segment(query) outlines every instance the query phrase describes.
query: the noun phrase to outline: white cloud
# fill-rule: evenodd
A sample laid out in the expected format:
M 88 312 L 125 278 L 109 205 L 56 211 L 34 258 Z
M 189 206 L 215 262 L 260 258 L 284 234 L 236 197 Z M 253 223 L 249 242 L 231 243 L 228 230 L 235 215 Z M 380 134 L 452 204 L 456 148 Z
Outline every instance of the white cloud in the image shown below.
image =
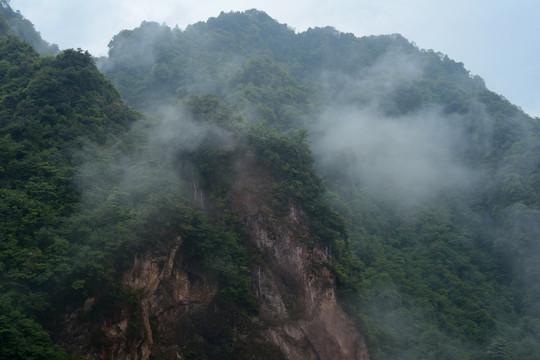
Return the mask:
M 411 205 L 440 196 L 441 192 L 456 189 L 464 189 L 471 185 L 478 175 L 474 171 L 463 166 L 457 161 L 457 152 L 463 137 L 463 129 L 453 124 L 460 121 L 453 121 L 437 109 L 423 109 L 405 116 L 396 118 L 384 116 L 380 111 L 371 107 L 360 109 L 349 107 L 331 107 L 321 114 L 318 125 L 322 130 L 313 138 L 313 152 L 323 170 L 330 172 L 347 169 L 350 180 L 369 193 L 390 194 L 395 197 L 396 204 Z

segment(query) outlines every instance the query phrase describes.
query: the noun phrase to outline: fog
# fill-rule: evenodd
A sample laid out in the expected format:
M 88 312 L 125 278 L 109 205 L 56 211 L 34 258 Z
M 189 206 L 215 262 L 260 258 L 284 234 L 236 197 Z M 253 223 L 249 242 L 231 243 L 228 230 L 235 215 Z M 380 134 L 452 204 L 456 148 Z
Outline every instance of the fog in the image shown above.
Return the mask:
M 217 148 L 224 150 L 230 150 L 235 146 L 230 134 L 215 125 L 194 121 L 188 111 L 182 106 L 161 107 L 159 114 L 149 118 L 142 119 L 133 124 L 128 134 L 121 140 L 103 148 L 89 147 L 86 151 L 86 158 L 77 175 L 77 186 L 82 195 L 82 200 L 88 208 L 95 208 L 105 201 L 111 201 L 111 194 L 116 194 L 114 201 L 122 201 L 124 205 L 135 205 L 146 202 L 151 197 L 155 200 L 165 196 L 187 196 L 186 186 L 192 186 L 197 176 L 194 169 L 181 155 L 202 149 Z
M 521 285 L 535 286 L 540 260 L 538 210 L 524 204 L 502 205 L 499 214 L 488 213 L 489 204 L 482 210 L 474 209 L 468 195 L 484 201 L 482 193 L 474 190 L 493 191 L 503 189 L 520 190 L 514 175 L 532 173 L 537 163 L 533 156 L 527 161 L 512 155 L 527 153 L 517 145 L 510 149 L 496 149 L 492 141 L 495 122 L 479 99 L 467 99 L 467 114 L 450 113 L 442 106 L 430 101 L 411 103 L 405 110 L 399 107 L 396 100 L 399 94 L 408 94 L 414 84 L 424 76 L 424 66 L 419 55 L 414 56 L 394 47 L 372 65 L 354 74 L 341 73 L 337 70 L 327 70 L 319 75 L 321 110 L 305 123 L 308 128 L 313 156 L 319 173 L 326 180 L 335 178 L 354 187 L 332 188 L 346 201 L 366 194 L 376 201 L 386 201 L 390 209 L 405 210 L 397 215 L 409 214 L 411 209 L 434 209 L 444 214 L 437 220 L 455 222 L 454 246 L 461 252 L 459 241 L 472 243 L 483 236 L 487 245 L 481 250 L 492 255 L 492 248 L 507 256 L 511 272 L 517 273 L 514 289 L 519 290 Z M 157 103 L 150 101 L 152 108 L 140 109 L 152 114 L 152 118 L 134 125 L 129 137 L 138 142 L 135 151 L 123 151 L 124 144 L 118 143 L 97 154 L 81 168 L 79 179 L 85 202 L 93 204 L 115 200 L 109 195 L 114 187 L 123 193 L 124 202 L 133 202 L 150 194 L 158 197 L 172 189 L 183 189 L 193 185 L 185 180 L 197 178 L 192 166 L 181 161 L 180 154 L 214 146 L 228 151 L 236 146 L 230 134 L 212 125 L 194 122 L 182 107 L 163 105 L 181 97 L 177 94 L 170 94 Z M 365 299 L 363 313 L 391 340 L 415 341 L 416 345 L 466 353 L 476 347 L 464 341 L 452 339 L 441 330 L 435 318 L 437 311 L 424 304 L 414 304 L 410 293 L 406 299 L 389 277 L 384 282 L 373 284 L 371 298 Z M 235 101 L 228 77 L 242 66 L 243 58 L 231 58 L 210 72 L 190 63 L 192 72 L 186 74 L 182 97 L 191 92 L 216 92 L 229 95 L 228 100 Z M 154 40 L 161 30 L 157 24 L 140 28 L 141 47 L 130 48 L 139 42 L 121 44 L 116 50 L 129 55 L 122 59 L 133 66 L 147 67 L 150 78 L 157 67 Z M 496 150 L 503 161 L 497 173 L 481 166 L 483 157 L 488 157 Z M 395 358 L 415 359 L 421 357 L 411 345 L 406 342 L 397 346 L 406 350 Z M 145 95 L 159 93 L 159 81 L 149 85 Z M 257 113 L 244 105 L 244 117 L 255 118 Z M 471 274 L 454 274 L 464 281 L 476 281 Z M 368 209 L 353 209 L 358 222 Z M 102 63 L 113 68 L 125 66 L 110 60 Z M 532 300 L 522 302 L 530 307 L 529 312 L 536 311 Z M 381 213 L 376 216 L 391 218 L 394 214 Z M 432 241 L 447 241 L 447 237 L 441 236 Z M 395 226 L 392 219 L 382 226 Z M 187 48 L 196 53 L 197 44 Z M 388 240 L 381 237 L 375 240 L 383 243 Z M 474 262 L 464 254 L 465 262 Z M 477 250 L 481 247 L 476 244 L 470 248 Z M 421 236 L 421 230 L 410 237 Z M 395 229 L 375 229 L 390 232 Z
M 407 92 L 413 82 L 423 75 L 423 65 L 418 59 L 395 49 L 386 53 L 372 66 L 353 76 L 337 73 L 324 73 L 322 77 L 331 101 L 321 112 L 311 129 L 313 153 L 322 172 L 328 174 L 342 171 L 345 167 L 348 175 L 361 189 L 378 195 L 391 194 L 397 204 L 412 205 L 432 199 L 447 190 L 466 190 L 482 176 L 481 171 L 465 164 L 464 157 L 468 151 L 488 152 L 491 145 L 489 140 L 490 122 L 481 105 L 471 106 L 475 111 L 466 117 L 459 115 L 446 113 L 442 107 L 437 105 L 419 106 L 404 114 L 394 115 L 394 96 L 397 91 Z
M 420 201 L 432 197 L 445 190 L 468 186 L 476 175 L 472 170 L 459 163 L 457 150 L 463 137 L 463 128 L 453 128 L 448 118 L 442 115 L 440 110 L 435 108 L 423 110 L 401 117 L 386 117 L 377 110 L 371 107 L 362 109 L 351 107 L 327 108 L 321 116 L 317 125 L 319 130 L 313 140 L 313 152 L 323 168 L 330 168 L 338 164 L 349 167 L 349 172 L 357 177 L 361 187 L 371 191 L 379 192 L 389 190 L 395 192 L 399 199 L 406 202 Z
M 358 236 L 366 253 L 383 244 L 395 242 L 397 248 L 404 247 L 404 253 L 413 247 L 421 261 L 431 262 L 421 250 L 432 245 L 420 243 L 423 236 L 420 211 L 426 210 L 443 213 L 447 206 L 456 226 L 449 236 L 439 234 L 433 241 L 450 242 L 446 245 L 450 253 L 459 254 L 470 246 L 490 253 L 492 242 L 498 253 L 491 253 L 495 257 L 502 256 L 520 281 L 513 284 L 516 294 L 539 294 L 537 282 L 540 266 L 538 211 L 524 205 L 512 205 L 498 214 L 490 213 L 476 204 L 493 200 L 484 199 L 482 191 L 494 192 L 493 198 L 499 197 L 498 186 L 514 194 L 520 191 L 516 174 L 525 175 L 535 171 L 537 160 L 533 155 L 536 142 L 516 144 L 508 149 L 494 148 L 493 137 L 496 120 L 489 116 L 485 106 L 477 99 L 468 99 L 468 112 L 464 114 L 451 114 L 435 103 L 414 105 L 405 111 L 395 111 L 395 95 L 400 92 L 407 93 L 413 83 L 423 77 L 423 64 L 394 48 L 369 68 L 351 76 L 336 72 L 322 73 L 321 80 L 328 94 L 328 101 L 310 128 L 313 154 L 322 176 L 336 181 L 329 186 L 353 206 L 356 197 L 369 197 L 379 204 L 384 202 L 389 210 L 384 216 L 376 211 L 374 217 L 398 215 L 399 220 L 381 226 L 395 226 L 395 229 L 375 229 L 371 236 L 369 225 L 356 218 L 360 230 Z M 451 354 L 465 358 L 472 353 L 484 351 L 474 341 L 451 336 L 441 330 L 439 310 L 421 302 L 423 297 L 411 296 L 402 282 L 383 273 L 400 274 L 393 267 L 403 270 L 415 268 L 412 264 L 401 264 L 404 258 L 378 254 L 389 268 L 373 266 L 379 272 L 370 278 L 369 295 L 360 301 L 365 321 L 377 340 L 388 345 L 388 349 L 400 349 L 399 353 L 385 352 L 384 358 L 393 359 L 444 358 Z M 496 344 L 501 333 L 509 339 L 522 337 L 528 340 L 523 324 L 504 324 L 505 320 L 495 319 L 492 332 L 486 335 L 485 344 Z M 497 173 L 492 171 L 482 160 L 496 152 L 503 160 Z M 529 315 L 539 311 L 532 299 L 522 299 Z M 477 281 L 472 274 L 455 274 L 456 278 L 465 283 L 473 284 Z M 473 273 L 481 258 L 472 256 L 464 261 Z M 516 138 L 531 138 L 534 129 L 524 127 Z M 412 233 L 386 236 L 400 231 L 400 224 Z M 406 245 L 391 237 L 412 237 Z M 369 212 L 370 208 L 359 208 L 357 217 Z M 443 258 L 437 268 L 449 270 Z M 369 261 L 370 255 L 359 251 L 358 256 Z M 479 295 L 483 305 L 491 301 Z M 481 239 L 488 245 L 476 244 Z M 522 120 L 507 120 L 517 124 Z M 450 258 L 449 263 L 461 260 Z M 369 242 L 378 243 L 371 248 Z M 522 159 L 520 154 L 530 154 Z
M 389 283 L 374 283 L 372 287 L 373 299 L 364 305 L 365 318 L 362 320 L 368 323 L 373 332 L 376 332 L 381 342 L 393 345 L 382 354 L 376 357 L 388 360 L 411 360 L 426 359 L 437 360 L 444 359 L 469 358 L 469 353 L 476 347 L 459 339 L 451 337 L 439 331 L 437 319 L 433 317 L 434 314 L 426 312 L 425 305 L 423 307 L 415 303 L 415 300 L 400 294 L 396 285 Z

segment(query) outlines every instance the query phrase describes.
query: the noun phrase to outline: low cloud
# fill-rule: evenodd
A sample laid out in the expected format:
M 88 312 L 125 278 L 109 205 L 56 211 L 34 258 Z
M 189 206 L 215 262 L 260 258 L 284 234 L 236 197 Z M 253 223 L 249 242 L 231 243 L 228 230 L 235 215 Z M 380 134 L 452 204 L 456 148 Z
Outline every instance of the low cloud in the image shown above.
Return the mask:
M 390 49 L 385 53 L 371 66 L 367 67 L 362 67 L 356 74 L 347 74 L 337 71 L 326 71 L 321 74 L 321 82 L 325 91 L 328 95 L 330 102 L 342 104 L 347 104 L 352 102 L 363 105 L 369 104 L 373 106 L 380 106 L 388 96 L 392 95 L 396 91 L 410 86 L 414 81 L 419 79 L 423 74 L 423 67 L 418 57 L 406 53 L 396 45 L 396 47 Z
M 372 66 L 362 69 L 355 74 L 327 73 L 321 75 L 321 80 L 330 95 L 326 98 L 327 104 L 311 128 L 313 153 L 320 169 L 327 177 L 336 174 L 349 180 L 356 188 L 379 197 L 390 199 L 397 204 L 412 205 L 435 198 L 444 192 L 455 190 L 466 190 L 480 178 L 481 172 L 472 165 L 471 156 L 477 158 L 490 150 L 491 122 L 482 105 L 474 99 L 470 99 L 470 110 L 467 115 L 449 114 L 440 105 L 424 105 L 416 93 L 416 83 L 424 76 L 424 65 L 421 58 L 409 54 L 404 43 L 397 41 L 395 45 L 379 58 Z M 404 108 L 398 102 L 402 94 L 413 97 Z
M 88 148 L 85 155 L 86 159 L 78 171 L 77 184 L 84 203 L 91 208 L 98 206 L 116 189 L 121 192 L 123 201 L 134 204 L 151 196 L 158 197 L 169 194 L 177 194 L 187 187 L 186 180 L 195 176 L 193 167 L 186 163 L 181 154 L 196 151 L 201 148 L 227 150 L 233 149 L 235 144 L 230 134 L 215 125 L 194 121 L 187 111 L 181 107 L 162 108 L 156 118 L 137 121 L 123 140 L 104 148 Z
M 428 199 L 444 191 L 469 186 L 478 174 L 471 169 L 461 164 L 458 156 L 462 148 L 463 128 L 455 125 L 459 121 L 443 114 L 439 108 L 423 109 L 407 115 L 398 117 L 387 117 L 375 108 L 369 107 L 360 109 L 353 107 L 329 107 L 320 117 L 313 137 L 313 152 L 320 166 L 325 173 L 347 169 L 348 176 L 353 178 L 361 188 L 371 192 L 390 192 L 396 195 L 399 200 L 409 204 Z

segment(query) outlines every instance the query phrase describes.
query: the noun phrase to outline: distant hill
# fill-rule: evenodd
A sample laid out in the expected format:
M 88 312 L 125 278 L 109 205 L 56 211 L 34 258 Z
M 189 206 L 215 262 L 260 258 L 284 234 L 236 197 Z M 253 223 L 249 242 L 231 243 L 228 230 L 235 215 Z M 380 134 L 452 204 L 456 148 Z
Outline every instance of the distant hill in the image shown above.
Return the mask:
M 58 45 L 50 44 L 42 39 L 41 35 L 35 29 L 34 25 L 19 12 L 12 9 L 9 0 L 0 0 L 0 34 L 5 35 L 11 35 L 16 36 L 29 43 L 36 51 L 42 55 L 56 55 L 59 51 Z

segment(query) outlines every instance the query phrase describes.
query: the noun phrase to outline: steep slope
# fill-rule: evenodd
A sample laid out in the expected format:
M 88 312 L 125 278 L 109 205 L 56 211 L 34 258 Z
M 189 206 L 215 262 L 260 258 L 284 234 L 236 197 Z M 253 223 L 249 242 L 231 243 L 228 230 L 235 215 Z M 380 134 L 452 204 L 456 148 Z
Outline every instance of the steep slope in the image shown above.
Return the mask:
M 71 352 L 85 354 L 88 358 L 143 359 L 153 356 L 160 358 L 221 358 L 225 357 L 257 359 L 369 359 L 366 343 L 352 321 L 337 302 L 334 276 L 331 269 L 332 252 L 315 227 L 309 224 L 315 219 L 302 208 L 306 206 L 318 208 L 321 216 L 335 217 L 319 203 L 321 192 L 311 192 L 312 201 L 302 205 L 293 199 L 298 195 L 281 190 L 282 205 L 276 206 L 277 189 L 297 180 L 307 184 L 312 180 L 301 174 L 290 180 L 279 176 L 282 164 L 268 162 L 269 150 L 277 156 L 285 156 L 291 150 L 299 156 L 298 167 L 314 177 L 305 145 L 271 134 L 270 130 L 250 130 L 243 125 L 234 125 L 235 117 L 216 97 L 208 96 L 190 99 L 189 105 L 199 132 L 210 131 L 213 135 L 210 140 L 188 150 L 179 142 L 171 160 L 177 171 L 184 169 L 183 175 L 192 204 L 200 210 L 193 209 L 165 229 L 160 225 L 154 240 L 119 277 L 117 287 L 87 299 L 84 305 L 66 316 L 59 339 Z M 186 121 L 178 111 L 175 122 Z M 197 212 L 202 210 L 210 214 L 208 219 Z M 171 140 L 182 140 L 178 132 Z M 172 205 L 171 212 L 181 210 Z M 215 131 L 223 132 L 217 138 Z
M 181 30 L 150 23 L 120 33 L 111 41 L 109 57 L 99 60 L 100 66 L 120 90 L 125 100 L 148 115 L 144 118 L 122 104 L 118 91 L 98 72 L 88 52 L 69 50 L 45 59 L 15 37 L 1 37 L 0 66 L 1 236 L 0 355 L 7 358 L 69 359 L 51 338 L 76 357 L 121 359 L 175 358 L 198 359 L 244 358 L 249 359 L 535 359 L 539 353 L 538 250 L 539 119 L 532 119 L 500 96 L 486 89 L 483 81 L 443 54 L 420 50 L 399 35 L 357 38 L 331 28 L 313 29 L 298 34 L 258 10 L 224 14 Z
M 181 30 L 144 22 L 139 28 L 119 33 L 111 43 L 109 57 L 100 60 L 100 67 L 119 88 L 128 103 L 147 113 L 158 113 L 163 105 L 178 103 L 192 94 L 215 93 L 238 108 L 250 122 L 264 121 L 281 133 L 307 128 L 317 168 L 329 190 L 326 196 L 345 219 L 349 244 L 335 270 L 340 298 L 367 334 L 373 358 L 489 358 L 493 356 L 532 358 L 538 351 L 538 328 L 526 324 L 537 323 L 537 287 L 532 281 L 538 256 L 534 219 L 539 205 L 536 194 L 539 123 L 503 98 L 487 89 L 481 78 L 471 75 L 461 64 L 431 50 L 421 50 L 399 35 L 357 37 L 328 28 L 311 29 L 298 34 L 259 11 L 251 10 L 241 13 L 226 13 Z M 300 183 L 292 184 L 293 193 L 305 191 Z M 144 53 L 144 62 L 125 62 Z
M 59 314 L 65 301 L 75 294 L 71 284 L 86 270 L 80 259 L 88 258 L 81 243 L 66 241 L 66 233 L 62 231 L 62 224 L 78 208 L 78 194 L 73 182 L 75 169 L 81 163 L 79 154 L 84 147 L 105 143 L 126 129 L 137 117 L 135 113 L 122 104 L 118 93 L 96 68 L 90 54 L 71 50 L 60 53 L 56 58 L 42 58 L 27 44 L 13 37 L 0 37 L 1 84 L 0 89 L 0 187 L 0 263 L 1 275 L 0 316 L 2 331 L 0 353 L 2 358 L 17 359 L 66 359 L 65 353 L 55 346 L 42 325 L 50 326 L 54 316 Z
M 262 255 L 265 263 L 256 270 L 256 291 L 261 305 L 261 319 L 272 324 L 263 334 L 279 347 L 287 359 L 369 359 L 364 337 L 359 334 L 350 318 L 337 303 L 335 291 L 335 280 L 328 265 L 331 261 L 332 254 L 327 245 L 321 244 L 309 226 L 309 218 L 300 205 L 291 202 L 288 207 L 286 217 L 278 216 L 265 205 L 270 199 L 261 198 L 260 194 L 272 194 L 272 184 L 268 184 L 267 176 L 255 166 L 252 159 L 244 157 L 236 160 L 236 176 L 232 190 L 233 208 L 239 216 L 255 246 Z

